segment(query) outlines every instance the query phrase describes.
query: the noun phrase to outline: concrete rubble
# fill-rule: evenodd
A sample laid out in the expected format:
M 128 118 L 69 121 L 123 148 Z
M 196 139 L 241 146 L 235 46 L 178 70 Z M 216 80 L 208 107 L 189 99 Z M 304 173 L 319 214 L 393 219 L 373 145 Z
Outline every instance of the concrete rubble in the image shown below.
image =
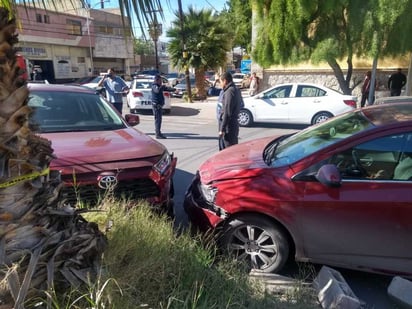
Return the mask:
M 315 279 L 313 283 L 314 288 L 318 293 L 318 299 L 322 307 L 322 308 L 347 309 L 358 309 L 362 308 L 363 304 L 361 302 L 351 289 L 341 274 L 337 271 L 327 266 L 323 266 Z
M 397 276 L 392 279 L 392 280 L 389 286 L 388 287 L 388 295 L 393 299 L 400 305 L 404 308 L 410 308 L 412 309 L 412 282 L 401 277 Z

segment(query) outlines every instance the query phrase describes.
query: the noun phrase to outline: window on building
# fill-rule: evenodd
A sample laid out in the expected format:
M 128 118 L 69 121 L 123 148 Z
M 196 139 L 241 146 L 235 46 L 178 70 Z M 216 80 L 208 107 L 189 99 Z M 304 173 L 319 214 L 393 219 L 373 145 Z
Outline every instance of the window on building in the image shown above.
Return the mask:
M 114 34 L 114 30 L 113 27 L 109 26 L 107 26 L 106 29 L 106 33 L 109 34 Z
M 42 15 L 40 14 L 36 14 L 36 20 L 38 23 L 42 23 Z
M 98 31 L 99 33 L 110 34 L 115 34 L 114 29 L 112 26 L 100 25 L 98 27 Z
M 67 23 L 67 29 L 69 34 L 76 35 L 82 35 L 81 28 L 81 22 L 76 20 L 72 20 L 68 19 L 66 23 Z
M 50 16 L 49 15 L 45 15 L 43 16 L 44 20 L 44 23 L 49 24 L 50 24 Z

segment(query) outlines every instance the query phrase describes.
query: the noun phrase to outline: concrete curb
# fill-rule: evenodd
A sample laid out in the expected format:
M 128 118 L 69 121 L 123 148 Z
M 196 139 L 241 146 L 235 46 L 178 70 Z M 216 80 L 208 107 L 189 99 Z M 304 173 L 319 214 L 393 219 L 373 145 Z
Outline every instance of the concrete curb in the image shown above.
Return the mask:
M 337 271 L 333 269 L 323 265 L 318 275 L 315 279 L 313 283 L 314 288 L 318 293 L 318 299 L 322 307 L 322 308 L 349 309 L 357 309 L 362 307 L 361 303 L 357 297 L 353 292 L 341 274 Z
M 397 276 L 392 279 L 392 280 L 389 286 L 388 287 L 388 295 L 396 301 L 397 303 L 405 308 L 412 308 L 412 282 L 408 280 L 402 278 L 398 276 Z

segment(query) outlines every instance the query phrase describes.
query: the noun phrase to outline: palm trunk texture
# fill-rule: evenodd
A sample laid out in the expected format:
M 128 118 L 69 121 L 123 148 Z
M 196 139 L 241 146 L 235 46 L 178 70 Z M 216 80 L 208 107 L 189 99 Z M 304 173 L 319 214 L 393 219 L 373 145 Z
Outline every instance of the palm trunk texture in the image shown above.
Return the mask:
M 49 171 L 49 165 L 54 156 L 51 142 L 41 137 L 28 125 L 31 109 L 27 104 L 29 95 L 27 84 L 20 76 L 20 70 L 16 61 L 15 45 L 18 41 L 15 18 L 10 18 L 9 10 L 0 7 L 0 219 L 0 308 L 24 308 L 25 301 L 35 298 L 47 299 L 45 292 L 57 293 L 77 288 L 94 280 L 98 273 L 101 256 L 106 246 L 106 238 L 94 223 L 88 222 L 80 215 L 79 211 L 59 199 L 59 194 L 62 183 L 58 172 Z

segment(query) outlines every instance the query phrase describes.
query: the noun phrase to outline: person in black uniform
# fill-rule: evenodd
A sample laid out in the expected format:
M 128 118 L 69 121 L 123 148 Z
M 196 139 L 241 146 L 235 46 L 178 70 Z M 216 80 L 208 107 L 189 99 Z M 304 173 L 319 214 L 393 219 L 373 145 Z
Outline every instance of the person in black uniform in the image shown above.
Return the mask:
M 155 123 L 155 135 L 157 139 L 164 139 L 168 138 L 161 133 L 162 115 L 162 107 L 164 106 L 165 100 L 163 92 L 166 91 L 173 91 L 174 89 L 166 86 L 162 84 L 162 79 L 160 75 L 156 75 L 153 84 L 152 82 L 151 92 L 152 96 L 151 99 L 152 103 L 152 107 Z
M 219 133 L 219 137 L 222 141 L 220 149 L 221 150 L 232 145 L 238 144 L 239 127 L 238 120 L 238 115 L 240 111 L 243 100 L 239 89 L 234 85 L 232 76 L 229 72 L 225 72 L 227 73 L 222 74 L 221 79 L 223 90 L 222 107 L 220 127 Z
M 406 77 L 402 72 L 401 68 L 398 68 L 397 72 L 393 74 L 389 77 L 388 83 L 388 87 L 390 90 L 390 95 L 393 96 L 400 96 L 402 88 L 406 85 L 407 78 Z

